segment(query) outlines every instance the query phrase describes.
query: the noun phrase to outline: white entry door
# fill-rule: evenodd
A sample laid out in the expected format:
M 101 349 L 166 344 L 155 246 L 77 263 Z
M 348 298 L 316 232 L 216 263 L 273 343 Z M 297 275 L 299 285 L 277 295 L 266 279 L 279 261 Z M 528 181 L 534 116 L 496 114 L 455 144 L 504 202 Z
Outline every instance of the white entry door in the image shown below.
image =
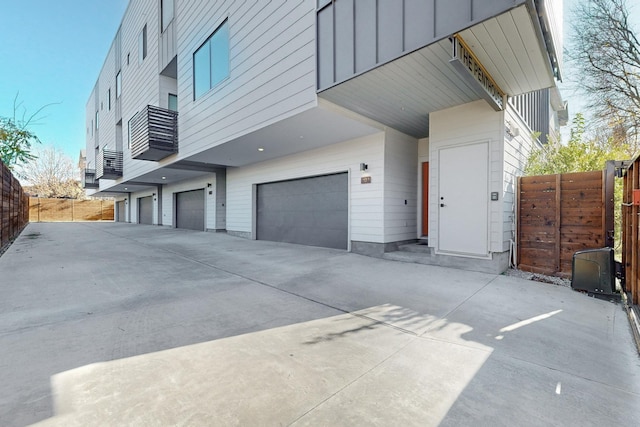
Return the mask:
M 489 146 L 488 142 L 469 145 L 439 149 L 439 179 L 438 212 L 439 224 L 438 251 L 443 252 L 487 257 L 488 252 L 488 182 Z

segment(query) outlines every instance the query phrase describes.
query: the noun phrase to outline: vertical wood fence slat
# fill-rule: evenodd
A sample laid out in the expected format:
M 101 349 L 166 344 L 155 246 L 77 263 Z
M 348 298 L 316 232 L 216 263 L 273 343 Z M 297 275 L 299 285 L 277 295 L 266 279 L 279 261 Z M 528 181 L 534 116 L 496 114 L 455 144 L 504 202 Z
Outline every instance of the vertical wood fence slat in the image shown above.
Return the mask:
M 561 175 L 556 175 L 555 186 L 555 258 L 555 272 L 561 272 L 561 199 L 562 201 L 561 194 L 562 194 L 561 187 Z
M 0 161 L 0 248 L 4 247 L 21 232 L 28 222 L 29 214 L 29 201 L 25 194 L 19 181 L 13 176 L 8 168 Z
M 63 222 L 113 220 L 114 201 L 90 200 L 58 199 L 48 198 L 31 198 L 30 222 Z
M 640 301 L 640 286 L 638 282 L 639 274 L 638 249 L 640 233 L 639 234 L 638 223 L 639 205 L 632 204 L 634 190 L 640 189 L 640 160 L 636 159 L 630 166 L 625 176 L 625 197 L 623 202 L 626 206 L 624 207 L 623 214 L 627 226 L 623 235 L 623 239 L 625 251 L 624 266 L 625 264 L 625 279 L 627 291 L 631 294 L 632 304 L 637 305 Z
M 606 247 L 606 226 L 603 211 L 604 190 L 603 171 L 590 172 L 543 176 L 521 177 L 518 181 L 518 213 L 517 228 L 518 268 L 530 272 L 563 276 L 567 277 L 571 275 L 571 261 L 575 251 Z

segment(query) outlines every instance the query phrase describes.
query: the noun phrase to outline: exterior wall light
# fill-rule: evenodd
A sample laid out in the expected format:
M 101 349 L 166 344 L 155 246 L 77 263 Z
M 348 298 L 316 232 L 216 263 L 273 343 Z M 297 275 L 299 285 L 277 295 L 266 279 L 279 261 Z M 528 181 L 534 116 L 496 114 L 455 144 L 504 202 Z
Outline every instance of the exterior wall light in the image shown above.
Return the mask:
M 368 165 L 365 163 L 360 163 L 360 171 L 364 171 L 363 172 L 368 170 Z

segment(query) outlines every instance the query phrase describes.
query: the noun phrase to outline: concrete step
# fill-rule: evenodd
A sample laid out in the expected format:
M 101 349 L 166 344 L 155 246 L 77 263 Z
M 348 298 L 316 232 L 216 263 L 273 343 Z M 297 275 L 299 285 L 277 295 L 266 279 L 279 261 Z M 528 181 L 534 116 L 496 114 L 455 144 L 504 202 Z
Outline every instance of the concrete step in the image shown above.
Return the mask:
M 493 274 L 499 274 L 503 271 L 499 271 L 497 265 L 486 261 L 488 260 L 457 256 L 447 255 L 440 255 L 433 253 L 433 248 L 425 247 L 422 245 L 412 244 L 414 245 L 404 245 L 400 246 L 398 251 L 384 253 L 382 258 L 388 260 L 428 265 L 434 265 L 438 266 L 479 272 Z M 417 246 L 423 246 L 421 249 Z
M 434 257 L 431 256 L 431 253 L 419 252 L 414 252 L 399 250 L 399 251 L 384 253 L 383 255 L 383 259 L 402 262 L 423 264 L 430 265 L 438 265 L 438 260 Z
M 430 247 L 424 244 L 416 243 L 409 244 L 405 244 L 398 247 L 398 251 L 403 252 L 417 253 L 429 255 L 433 254 L 433 248 Z

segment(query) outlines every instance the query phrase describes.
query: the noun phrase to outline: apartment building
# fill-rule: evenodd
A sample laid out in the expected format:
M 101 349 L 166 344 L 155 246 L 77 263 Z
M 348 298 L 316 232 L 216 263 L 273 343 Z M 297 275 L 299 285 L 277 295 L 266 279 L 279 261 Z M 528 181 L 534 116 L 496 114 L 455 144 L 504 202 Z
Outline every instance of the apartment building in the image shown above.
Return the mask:
M 183 2 L 171 0 L 131 0 L 88 101 L 86 112 L 87 143 L 85 181 L 95 194 L 116 197 L 116 220 L 226 233 L 248 238 L 327 247 L 380 256 L 420 239 L 435 262 L 497 272 L 507 269 L 515 224 L 515 184 L 530 150 L 556 131 L 565 106 L 555 86 L 562 68 L 562 1 L 548 0 L 315 0 Z

